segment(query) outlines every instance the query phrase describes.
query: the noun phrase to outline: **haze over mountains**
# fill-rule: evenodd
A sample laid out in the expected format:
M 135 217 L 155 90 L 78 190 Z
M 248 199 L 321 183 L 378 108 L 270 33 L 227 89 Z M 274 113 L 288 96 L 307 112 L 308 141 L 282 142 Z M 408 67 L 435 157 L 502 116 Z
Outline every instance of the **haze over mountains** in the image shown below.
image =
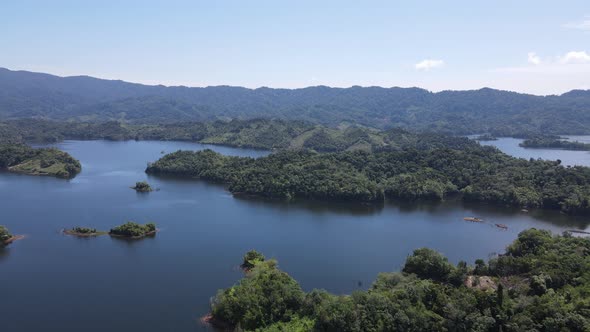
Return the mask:
M 401 127 L 458 134 L 491 132 L 500 135 L 507 135 L 527 133 L 590 134 L 590 90 L 575 90 L 559 96 L 537 96 L 484 88 L 479 90 L 431 92 L 418 88 L 397 88 L 367 87 L 333 88 L 321 86 L 298 89 L 248 88 L 224 86 L 200 88 L 153 86 L 82 76 L 66 77 L 0 68 L 0 120 L 23 118 L 39 118 L 55 120 L 98 121 L 123 121 L 133 123 L 169 123 L 183 121 L 200 121 L 260 118 L 294 119 L 332 126 L 344 123 L 352 123 L 379 128 Z

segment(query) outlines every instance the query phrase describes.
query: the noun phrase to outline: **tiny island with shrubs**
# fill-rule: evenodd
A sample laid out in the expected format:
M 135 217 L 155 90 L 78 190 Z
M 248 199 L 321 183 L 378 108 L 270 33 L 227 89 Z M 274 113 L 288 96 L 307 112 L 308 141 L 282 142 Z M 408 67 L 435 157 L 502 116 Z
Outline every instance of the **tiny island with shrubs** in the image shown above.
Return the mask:
M 8 229 L 4 226 L 0 226 L 0 247 L 3 247 L 8 245 L 16 240 L 22 239 L 24 237 L 22 236 L 14 235 L 10 233 Z
M 68 229 L 64 230 L 64 233 L 70 235 L 81 237 L 88 237 L 99 236 L 108 234 L 108 232 L 100 231 L 94 228 L 76 226 L 70 229 Z
M 151 222 L 146 224 L 139 224 L 132 221 L 125 222 L 126 223 L 113 228 L 108 231 L 101 231 L 94 228 L 77 226 L 70 229 L 66 229 L 62 232 L 66 234 L 81 237 L 92 237 L 104 235 L 110 235 L 110 236 L 127 238 L 138 239 L 148 236 L 153 236 L 157 231 L 155 223 Z
M 138 192 L 149 192 L 153 191 L 153 189 L 148 182 L 144 181 L 138 181 L 140 182 L 136 182 L 135 186 L 130 188 L 135 190 Z
M 153 236 L 157 233 L 156 224 L 152 222 L 145 224 L 139 224 L 132 221 L 129 222 L 111 229 L 108 233 L 110 236 L 121 237 L 136 239 L 142 238 L 148 236 Z

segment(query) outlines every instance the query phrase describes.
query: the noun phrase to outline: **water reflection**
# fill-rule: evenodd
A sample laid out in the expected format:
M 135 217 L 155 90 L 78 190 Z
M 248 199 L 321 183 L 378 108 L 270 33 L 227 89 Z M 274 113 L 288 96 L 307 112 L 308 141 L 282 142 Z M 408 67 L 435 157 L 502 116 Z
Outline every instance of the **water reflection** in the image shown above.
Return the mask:
M 7 245 L 6 247 L 0 246 L 0 264 L 3 260 L 7 259 L 10 254 L 10 249 Z
M 304 199 L 297 199 L 288 201 L 279 199 L 271 199 L 262 197 L 241 195 L 237 195 L 232 197 L 237 200 L 248 204 L 252 206 L 274 209 L 286 212 L 294 210 L 306 210 L 314 214 L 326 214 L 326 213 L 338 215 L 365 216 L 380 213 L 383 209 L 386 203 L 382 202 L 365 203 L 359 202 L 333 201 L 310 200 Z

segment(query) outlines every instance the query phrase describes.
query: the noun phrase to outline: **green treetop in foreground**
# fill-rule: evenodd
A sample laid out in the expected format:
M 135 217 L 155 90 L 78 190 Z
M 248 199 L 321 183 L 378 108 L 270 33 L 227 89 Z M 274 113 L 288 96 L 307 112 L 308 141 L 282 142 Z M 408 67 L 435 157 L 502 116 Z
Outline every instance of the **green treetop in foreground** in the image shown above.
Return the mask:
M 129 222 L 111 229 L 109 232 L 110 235 L 126 237 L 135 238 L 144 237 L 150 235 L 155 234 L 156 230 L 156 226 L 155 223 L 148 223 L 144 225 L 136 223 L 130 220 Z
M 213 319 L 247 331 L 338 331 L 347 332 L 378 331 L 590 331 L 590 240 L 571 236 L 567 233 L 561 236 L 554 236 L 548 231 L 531 229 L 520 233 L 517 239 L 507 247 L 505 254 L 492 259 L 487 263 L 478 259 L 475 266 L 469 266 L 464 262 L 454 265 L 438 252 L 424 248 L 415 250 L 408 258 L 402 272 L 382 273 L 367 291 L 358 291 L 345 296 L 334 295 L 322 290 L 304 292 L 296 281 L 278 268 L 275 260 L 259 261 L 237 285 L 218 292 L 212 304 Z
M 249 270 L 253 268 L 259 263 L 265 261 L 265 256 L 261 253 L 255 250 L 250 250 L 244 255 L 242 264 L 241 265 L 242 269 L 247 270 Z

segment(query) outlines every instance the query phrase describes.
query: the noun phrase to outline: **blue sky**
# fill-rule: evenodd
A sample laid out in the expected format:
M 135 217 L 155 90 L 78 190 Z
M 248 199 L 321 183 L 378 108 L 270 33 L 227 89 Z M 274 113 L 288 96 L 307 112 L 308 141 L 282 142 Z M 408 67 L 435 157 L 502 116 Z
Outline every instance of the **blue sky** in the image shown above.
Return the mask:
M 253 88 L 263 86 L 293 88 L 314 85 L 347 86 L 417 86 L 436 91 L 451 89 L 476 89 L 484 86 L 538 94 L 554 94 L 577 88 L 590 89 L 590 1 L 359 1 L 172 1 L 108 1 L 47 1 L 8 0 L 0 2 L 0 67 L 46 72 L 64 76 L 85 75 L 153 84 L 197 86 L 220 85 L 239 85 Z

